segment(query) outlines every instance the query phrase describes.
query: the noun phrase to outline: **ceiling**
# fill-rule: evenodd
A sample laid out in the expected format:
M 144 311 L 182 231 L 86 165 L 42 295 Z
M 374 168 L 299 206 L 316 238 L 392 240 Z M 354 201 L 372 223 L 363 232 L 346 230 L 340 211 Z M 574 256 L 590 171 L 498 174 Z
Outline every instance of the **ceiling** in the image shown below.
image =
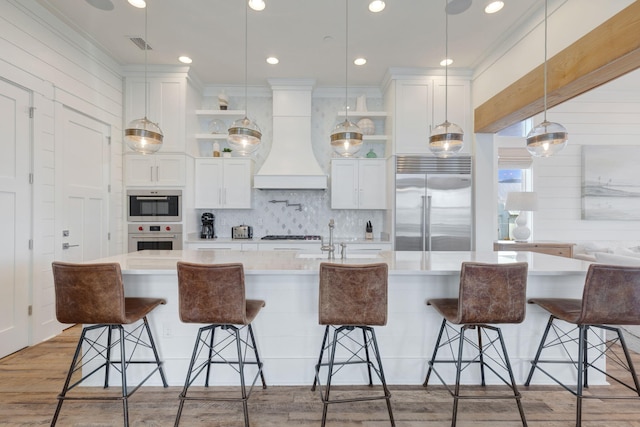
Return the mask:
M 318 86 L 345 86 L 345 0 L 265 0 L 267 6 L 262 12 L 247 11 L 247 85 L 265 85 L 270 78 L 314 78 Z M 148 64 L 179 64 L 177 59 L 181 54 L 192 57 L 191 71 L 205 84 L 243 85 L 245 81 L 245 0 L 147 0 L 148 26 L 146 40 L 152 49 L 148 53 Z M 369 0 L 349 0 L 348 85 L 353 86 L 379 86 L 390 67 L 440 68 L 439 63 L 445 56 L 445 0 L 387 0 L 385 9 L 377 15 L 368 11 Z M 144 52 L 131 41 L 130 37 L 144 38 L 145 10 L 133 7 L 125 0 L 37 0 L 44 6 L 95 43 L 122 65 L 144 64 Z M 449 16 L 449 56 L 455 60 L 450 68 L 473 69 L 495 49 L 508 41 L 519 27 L 543 10 L 544 0 L 505 0 L 504 10 L 489 16 L 482 11 L 488 0 L 473 0 L 470 8 L 462 13 Z M 356 56 L 365 56 L 368 62 L 359 68 L 351 63 Z M 268 65 L 265 60 L 270 55 L 277 56 L 281 61 L 277 66 Z

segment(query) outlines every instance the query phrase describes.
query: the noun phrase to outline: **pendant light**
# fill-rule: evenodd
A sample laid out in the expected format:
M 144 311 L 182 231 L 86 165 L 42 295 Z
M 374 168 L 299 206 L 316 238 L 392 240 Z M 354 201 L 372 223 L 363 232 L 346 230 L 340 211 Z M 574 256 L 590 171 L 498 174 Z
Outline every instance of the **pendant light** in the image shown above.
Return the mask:
M 244 156 L 249 155 L 256 150 L 261 142 L 262 133 L 257 124 L 248 118 L 247 74 L 248 42 L 248 3 L 245 3 L 245 116 L 241 119 L 235 120 L 228 130 L 228 143 L 232 149 L 236 151 L 239 155 Z
M 433 129 L 429 138 L 429 148 L 434 155 L 440 158 L 446 158 L 456 155 L 463 147 L 463 130 L 459 125 L 448 122 L 448 67 L 449 63 L 448 50 L 448 14 L 446 11 L 448 6 L 448 0 L 445 0 L 445 121 L 437 126 Z
M 346 23 L 345 52 L 345 120 L 336 126 L 330 136 L 331 146 L 336 153 L 343 157 L 352 157 L 360 151 L 362 144 L 363 134 L 359 127 L 348 120 L 348 109 L 347 105 L 348 99 L 348 64 L 349 66 L 348 56 L 348 0 L 345 0 L 345 19 Z
M 567 145 L 568 139 L 568 132 L 561 124 L 547 121 L 547 40 L 548 0 L 545 0 L 545 9 L 544 30 L 545 34 L 544 61 L 544 121 L 532 129 L 527 136 L 526 141 L 527 150 L 534 156 L 539 157 L 548 157 L 555 154 L 560 151 Z
M 147 42 L 147 7 L 145 7 L 145 25 L 144 46 L 145 56 L 144 79 L 144 85 L 145 89 L 144 94 L 145 116 L 141 119 L 136 119 L 130 122 L 124 132 L 124 138 L 127 145 L 130 149 L 142 154 L 151 154 L 156 152 L 162 147 L 163 141 L 163 134 L 158 124 L 151 122 L 147 117 L 148 101 L 147 90 L 148 92 L 147 73 L 147 62 L 148 51 L 150 48 Z

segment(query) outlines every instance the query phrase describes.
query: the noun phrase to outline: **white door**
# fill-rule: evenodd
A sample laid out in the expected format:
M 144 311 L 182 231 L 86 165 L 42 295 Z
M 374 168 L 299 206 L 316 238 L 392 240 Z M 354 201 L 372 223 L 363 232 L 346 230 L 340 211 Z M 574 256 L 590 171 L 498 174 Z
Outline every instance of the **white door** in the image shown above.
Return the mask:
M 64 128 L 60 149 L 62 156 L 60 168 L 62 187 L 61 214 L 62 260 L 69 262 L 91 261 L 108 255 L 108 190 L 110 161 L 109 154 L 109 127 L 103 123 L 63 107 L 62 111 Z
M 31 191 L 29 183 L 31 138 L 29 121 L 30 93 L 21 88 L 0 80 L 0 165 L 0 249 L 0 358 L 27 346 L 29 341 L 29 272 L 31 260 L 29 245 L 31 222 Z

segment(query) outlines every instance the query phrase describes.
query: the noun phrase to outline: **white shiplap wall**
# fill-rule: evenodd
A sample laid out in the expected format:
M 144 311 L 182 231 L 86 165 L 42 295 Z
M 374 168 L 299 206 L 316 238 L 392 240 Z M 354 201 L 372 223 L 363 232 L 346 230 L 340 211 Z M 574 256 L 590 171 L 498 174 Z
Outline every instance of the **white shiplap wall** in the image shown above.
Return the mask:
M 535 240 L 553 240 L 579 243 L 590 242 L 599 242 L 604 246 L 618 245 L 623 246 L 631 243 L 640 244 L 640 221 L 595 221 L 581 220 L 582 147 L 590 145 L 609 146 L 614 150 L 616 145 L 637 145 L 640 141 L 640 71 L 636 71 L 615 81 L 565 103 L 549 111 L 548 119 L 563 124 L 567 129 L 570 135 L 569 145 L 556 156 L 546 159 L 535 159 L 533 166 L 533 185 L 539 196 L 539 210 L 534 213 L 533 226 L 533 233 Z M 640 159 L 620 159 L 626 162 L 632 161 L 640 164 Z
M 122 129 L 122 81 L 119 65 L 105 54 L 61 22 L 34 0 L 2 0 L 0 5 L 0 78 L 32 91 L 35 110 L 32 141 L 23 141 L 33 147 L 32 154 L 34 181 L 33 190 L 33 213 L 24 213 L 25 222 L 31 217 L 33 232 L 33 267 L 31 289 L 33 312 L 31 343 L 36 343 L 58 333 L 61 329 L 55 318 L 54 297 L 51 262 L 59 256 L 60 237 L 56 231 L 56 199 L 59 189 L 56 185 L 55 145 L 56 133 L 60 128 L 55 115 L 55 105 L 64 105 L 110 125 L 112 138 L 111 203 L 122 203 L 122 163 L 121 159 Z M 122 227 L 112 230 L 111 251 L 120 252 L 123 245 Z M 123 224 L 122 209 L 112 209 L 111 224 Z

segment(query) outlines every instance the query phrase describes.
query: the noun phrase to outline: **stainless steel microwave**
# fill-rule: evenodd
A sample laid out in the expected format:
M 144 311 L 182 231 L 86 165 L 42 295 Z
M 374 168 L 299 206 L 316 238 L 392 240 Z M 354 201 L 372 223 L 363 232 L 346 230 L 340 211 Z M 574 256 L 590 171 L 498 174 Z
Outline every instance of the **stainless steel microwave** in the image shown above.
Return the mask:
M 180 222 L 182 219 L 182 190 L 127 190 L 128 208 L 128 222 Z

